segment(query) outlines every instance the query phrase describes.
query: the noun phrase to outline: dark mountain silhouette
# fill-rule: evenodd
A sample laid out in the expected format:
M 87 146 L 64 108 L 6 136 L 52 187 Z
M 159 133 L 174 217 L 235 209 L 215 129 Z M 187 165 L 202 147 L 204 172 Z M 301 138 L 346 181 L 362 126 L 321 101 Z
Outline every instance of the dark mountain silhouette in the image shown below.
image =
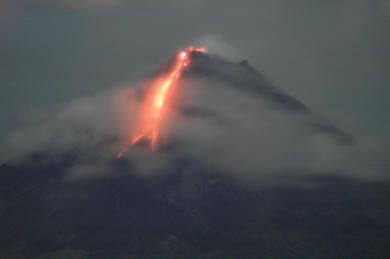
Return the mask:
M 390 253 L 388 249 L 390 220 L 389 213 L 390 183 L 373 184 L 336 177 L 303 177 L 298 181 L 303 181 L 309 185 L 247 187 L 240 185 L 233 179 L 200 169 L 184 170 L 190 161 L 178 161 L 178 166 L 164 177 L 149 179 L 142 179 L 126 172 L 130 166 L 125 162 L 113 162 L 116 176 L 99 180 L 66 183 L 62 181 L 65 171 L 70 164 L 39 165 L 39 160 L 15 166 L 2 166 L 0 170 L 0 213 L 0 241 L 3 258 L 28 258 L 50 254 L 56 256 L 36 258 L 58 258 L 68 250 L 67 258 L 332 258 L 336 257 L 351 258 L 386 258 Z

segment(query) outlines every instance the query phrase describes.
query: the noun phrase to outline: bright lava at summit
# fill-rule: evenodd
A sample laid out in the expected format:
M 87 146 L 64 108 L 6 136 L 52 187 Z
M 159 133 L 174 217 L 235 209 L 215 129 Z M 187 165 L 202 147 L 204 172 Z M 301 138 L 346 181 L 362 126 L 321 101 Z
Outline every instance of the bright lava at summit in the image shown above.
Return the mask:
M 143 104 L 142 115 L 142 122 L 138 125 L 135 133 L 128 139 L 130 145 L 134 145 L 145 139 L 149 141 L 150 150 L 156 151 L 158 146 L 158 142 L 160 125 L 164 117 L 164 111 L 167 105 L 168 98 L 167 97 L 170 91 L 181 75 L 183 71 L 191 62 L 191 53 L 206 53 L 206 48 L 198 48 L 188 47 L 187 49 L 179 51 L 176 55 L 174 65 L 167 75 L 157 82 L 156 85 L 151 88 L 146 97 Z M 127 147 L 117 155 L 118 159 L 122 157 L 129 147 Z

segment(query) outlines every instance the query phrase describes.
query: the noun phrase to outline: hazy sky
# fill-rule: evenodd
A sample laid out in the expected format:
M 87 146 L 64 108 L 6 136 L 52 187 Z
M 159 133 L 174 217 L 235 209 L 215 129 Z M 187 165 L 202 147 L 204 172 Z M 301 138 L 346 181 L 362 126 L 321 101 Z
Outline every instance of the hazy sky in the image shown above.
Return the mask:
M 359 137 L 389 137 L 390 127 L 389 113 L 390 79 L 390 2 L 386 0 L 244 0 L 240 1 L 224 0 L 207 1 L 203 0 L 172 0 L 166 1 L 142 0 L 0 0 L 0 119 L 0 132 L 4 133 L 19 124 L 45 115 L 50 107 L 63 104 L 79 96 L 87 96 L 127 81 L 137 80 L 157 67 L 173 54 L 177 49 L 208 35 L 219 38 L 234 48 L 235 55 L 246 59 L 262 72 L 278 87 L 291 94 L 353 135 Z

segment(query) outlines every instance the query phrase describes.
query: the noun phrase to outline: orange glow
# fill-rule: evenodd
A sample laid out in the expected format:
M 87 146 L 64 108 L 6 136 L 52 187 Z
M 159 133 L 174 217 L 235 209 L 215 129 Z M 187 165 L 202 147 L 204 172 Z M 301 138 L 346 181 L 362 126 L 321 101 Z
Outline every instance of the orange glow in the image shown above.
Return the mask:
M 190 63 L 190 56 L 191 52 L 196 52 L 205 53 L 207 49 L 201 48 L 194 48 L 191 46 L 186 49 L 178 52 L 176 56 L 174 65 L 171 71 L 166 76 L 159 80 L 152 86 L 145 99 L 143 105 L 141 120 L 137 126 L 136 132 L 129 139 L 129 144 L 134 145 L 145 139 L 149 141 L 150 150 L 156 151 L 158 147 L 159 130 L 167 107 L 168 96 L 173 87 L 181 75 L 185 67 L 187 67 Z M 118 158 L 121 158 L 127 150 L 127 148 L 117 155 Z
M 190 52 L 195 51 L 196 52 L 205 53 L 206 51 L 206 49 L 204 48 L 195 48 L 191 46 L 188 48 L 189 53 Z

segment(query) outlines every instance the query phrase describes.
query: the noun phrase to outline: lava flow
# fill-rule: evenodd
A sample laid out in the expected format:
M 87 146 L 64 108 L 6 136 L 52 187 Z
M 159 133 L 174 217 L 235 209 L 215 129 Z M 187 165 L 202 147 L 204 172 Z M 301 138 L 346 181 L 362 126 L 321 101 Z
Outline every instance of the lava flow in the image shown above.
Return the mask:
M 177 81 L 181 75 L 185 67 L 186 67 L 191 63 L 190 56 L 191 52 L 203 53 L 207 50 L 203 48 L 196 48 L 190 47 L 186 49 L 178 52 L 176 56 L 174 65 L 171 71 L 163 78 L 157 82 L 155 86 L 151 88 L 144 101 L 140 125 L 138 125 L 138 129 L 135 134 L 130 137 L 128 144 L 133 145 L 138 143 L 142 140 L 148 140 L 151 150 L 156 151 L 158 146 L 159 131 L 160 125 L 163 119 L 164 111 L 167 105 L 168 98 L 167 97 L 173 87 L 172 87 Z M 127 146 L 126 149 L 120 152 L 117 157 L 121 158 L 127 150 Z

